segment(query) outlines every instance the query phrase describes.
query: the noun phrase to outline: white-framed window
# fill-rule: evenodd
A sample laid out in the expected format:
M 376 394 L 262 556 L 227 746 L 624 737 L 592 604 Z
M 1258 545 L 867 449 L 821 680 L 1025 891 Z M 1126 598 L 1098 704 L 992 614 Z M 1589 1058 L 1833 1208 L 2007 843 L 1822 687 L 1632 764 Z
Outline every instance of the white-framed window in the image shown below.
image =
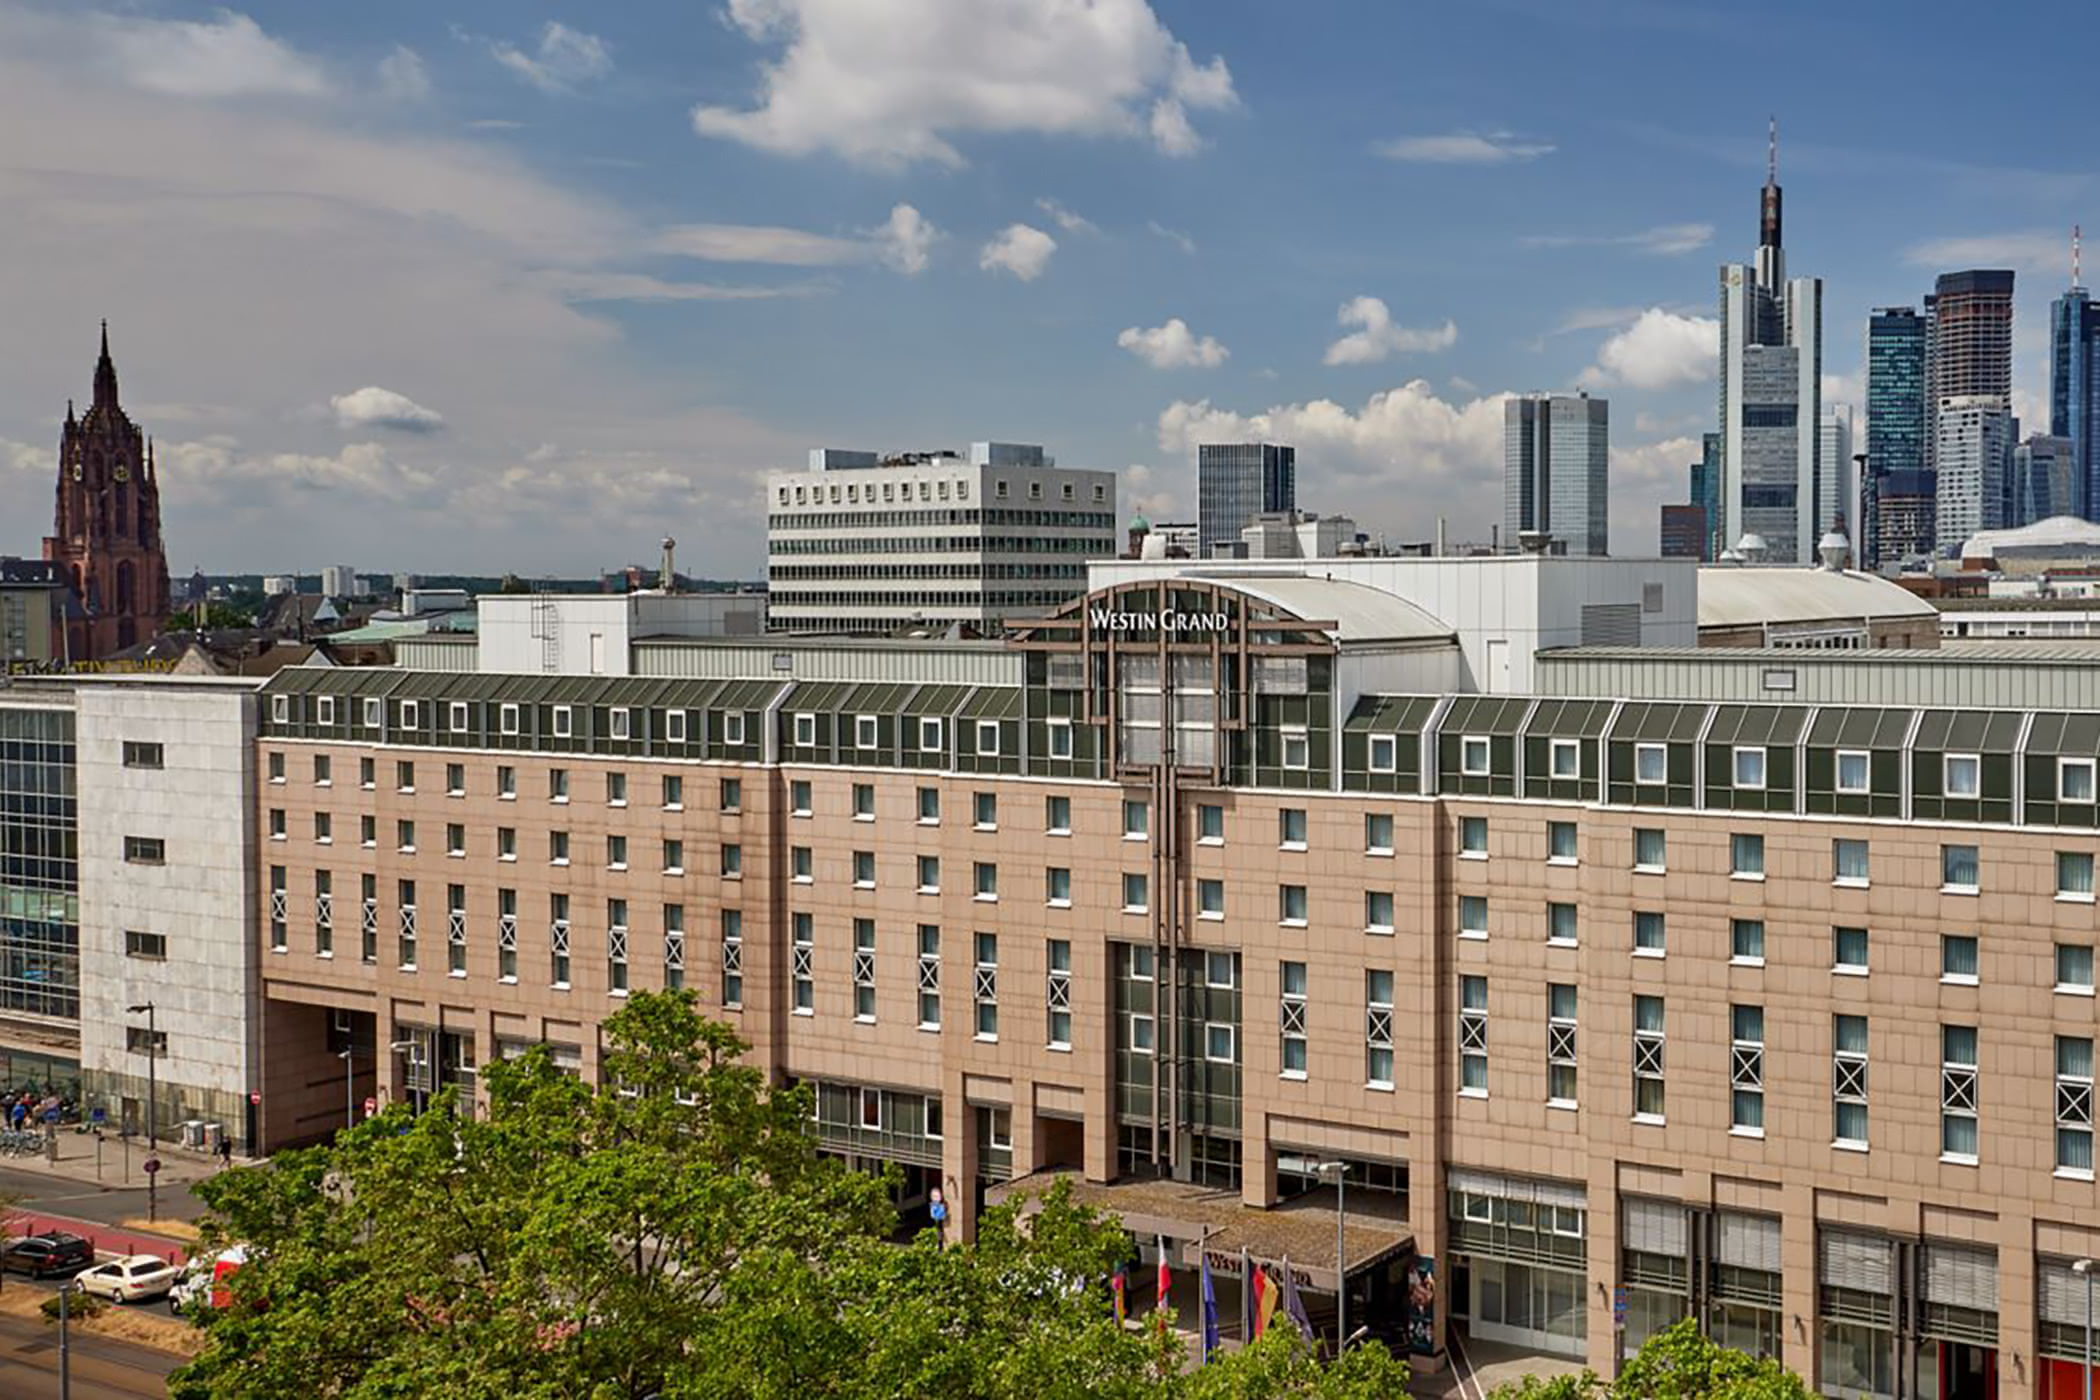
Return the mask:
M 2095 899 L 2095 857 L 2091 851 L 2058 851 L 2055 856 L 2056 874 L 2056 895 L 2058 899 L 2073 902 L 2092 903 Z
M 1459 855 L 1464 858 L 1485 859 L 1488 854 L 1488 822 L 1485 816 L 1463 816 L 1459 818 L 1458 837 Z
M 1666 869 L 1667 840 L 1665 831 L 1657 828 L 1636 828 L 1634 832 L 1634 870 L 1639 873 L 1663 873 Z
M 1222 805 L 1206 803 L 1197 805 L 1197 837 L 1199 845 L 1224 845 L 1224 810 Z
M 612 707 L 609 711 L 609 739 L 624 741 L 631 737 L 631 710 L 627 707 Z
M 797 713 L 792 716 L 792 743 L 798 747 L 814 747 L 817 741 L 816 715 L 812 713 Z
M 1301 808 L 1285 808 L 1279 810 L 1279 849 L 1302 851 L 1308 848 L 1308 818 L 1306 810 Z
M 518 979 L 518 918 L 517 891 L 513 889 L 499 889 L 497 939 L 499 981 L 515 984 Z
M 873 784 L 861 783 L 851 784 L 852 817 L 855 821 L 872 822 L 875 818 L 875 793 Z
M 465 734 L 469 727 L 469 707 L 465 701 L 453 701 L 448 703 L 448 730 L 454 734 Z
M 1367 1088 L 1390 1089 L 1394 1083 L 1394 975 L 1390 970 L 1372 969 L 1365 973 L 1366 1015 L 1365 1024 Z
M 1980 945 L 1976 935 L 1958 934 L 1942 934 L 1941 939 L 1941 971 L 1940 980 L 1943 984 L 1972 986 L 1978 984 L 1980 972 Z
M 805 818 L 812 815 L 812 787 L 809 781 L 797 779 L 790 782 L 790 812 L 792 816 Z
M 1841 886 L 1864 887 L 1870 885 L 1870 853 L 1868 841 L 1862 839 L 1838 838 L 1833 840 L 1833 883 Z
M 1633 956 L 1661 957 L 1666 954 L 1667 925 L 1665 912 L 1657 911 L 1635 911 L 1632 916 L 1633 926 Z
M 1230 1023 L 1220 1022 L 1206 1022 L 1204 1026 L 1204 1057 L 1209 1063 L 1232 1064 L 1236 1062 L 1236 1027 Z
M 921 854 L 916 857 L 917 875 L 917 892 L 923 894 L 937 894 L 940 887 L 940 861 L 937 855 Z
M 942 719 L 935 717 L 921 717 L 918 722 L 918 749 L 923 752 L 939 752 L 944 748 Z
M 1868 1020 L 1864 1016 L 1839 1014 L 1833 1017 L 1833 1057 L 1832 1076 L 1834 1145 L 1850 1149 L 1866 1149 L 1869 1139 L 1869 1105 L 1868 1098 L 1869 1036 Z
M 567 989 L 571 984 L 571 943 L 570 898 L 565 892 L 550 895 L 550 981 L 555 989 Z
M 383 724 L 383 700 L 378 697 L 367 697 L 364 702 L 363 711 L 364 728 L 379 729 Z
M 1488 901 L 1484 895 L 1462 895 L 1459 899 L 1458 922 L 1458 934 L 1459 938 L 1484 939 L 1488 938 Z
M 722 741 L 725 746 L 743 746 L 746 742 L 746 717 L 743 711 L 726 711 L 722 717 Z M 797 743 L 814 744 L 814 717 L 810 716 L 809 738 L 805 741 L 798 737 Z
M 1459 979 L 1458 1040 L 1460 1063 L 1459 1093 L 1464 1096 L 1485 1097 L 1488 1091 L 1488 988 L 1485 976 L 1461 975 Z
M 1636 743 L 1634 749 L 1636 783 L 1652 785 L 1666 783 L 1668 778 L 1667 745 L 1658 743 Z
M 2057 1036 L 2055 1040 L 2055 1161 L 2057 1174 L 2084 1180 L 2092 1179 L 2094 1168 L 2093 1139 L 2093 1038 Z
M 415 970 L 417 966 L 418 922 L 418 908 L 415 882 L 408 880 L 397 881 L 398 961 L 400 970 L 408 971 Z
M 875 975 L 875 948 L 876 932 L 874 919 L 862 917 L 853 920 L 854 940 L 852 970 L 855 1022 L 872 1024 L 876 1018 Z
M 2094 995 L 2094 949 L 2092 944 L 2056 943 L 2054 947 L 2054 991 L 2063 994 L 2089 996 Z
M 1000 727 L 997 721 L 983 720 L 977 722 L 975 732 L 975 752 L 979 757 L 997 757 L 1000 751 Z
M 1941 1158 L 1964 1163 L 1975 1163 L 1978 1158 L 1979 1095 L 1978 1091 L 1979 1069 L 1977 1030 L 1972 1026 L 1942 1025 L 1941 1030 L 1942 1054 Z
M 271 696 L 271 719 L 274 724 L 288 724 L 290 720 L 289 696 L 281 694 Z
M 1634 1118 L 1637 1122 L 1660 1123 L 1665 1121 L 1666 1011 L 1664 997 L 1637 994 L 1633 1000 L 1633 1076 Z
M 974 935 L 973 999 L 975 1010 L 975 1035 L 979 1040 L 996 1041 L 998 1034 L 998 996 L 997 985 L 998 951 L 997 934 L 977 931 Z
M 1197 883 L 1197 896 L 1198 918 L 1209 920 L 1222 920 L 1225 916 L 1225 892 L 1223 879 L 1211 878 L 1198 878 Z
M 1579 840 L 1577 824 L 1571 821 L 1550 821 L 1547 825 L 1549 863 L 1569 865 L 1577 863 L 1579 854 Z
M 506 702 L 499 705 L 499 731 L 502 736 L 517 736 L 520 731 L 520 717 L 519 706 L 515 703 Z
M 1557 1107 L 1574 1107 L 1578 1101 L 1577 987 L 1572 984 L 1549 984 L 1547 1039 L 1548 1097 L 1550 1104 Z
M 626 996 L 629 991 L 629 953 L 628 902 L 623 899 L 609 899 L 608 903 L 607 944 L 608 990 L 612 996 Z
M 2058 759 L 2058 799 L 2067 803 L 2092 804 L 2096 799 L 2096 761 L 2091 758 L 2065 758 Z
M 1390 813 L 1373 813 L 1365 815 L 1365 850 L 1368 855 L 1390 855 L 1394 853 L 1394 820 Z
M 973 868 L 973 891 L 975 900 L 993 902 L 998 899 L 998 869 L 996 864 L 991 862 L 975 862 Z
M 1283 1078 L 1304 1079 L 1307 1073 L 1307 1018 L 1308 984 L 1306 963 L 1287 961 L 1280 964 L 1279 1024 L 1281 1073 Z
M 814 989 L 813 966 L 814 941 L 813 916 L 805 912 L 796 912 L 791 915 L 791 1013 L 808 1017 L 814 1015 Z
M 571 706 L 565 705 L 553 706 L 552 719 L 552 735 L 557 738 L 570 738 L 573 733 L 573 711 Z
M 1486 736 L 1462 736 L 1460 743 L 1460 771 L 1463 776 L 1489 776 L 1491 767 L 1491 742 Z
M 1941 845 L 1943 892 L 1970 894 L 1978 892 L 1980 885 L 1980 877 L 1978 848 L 1972 845 Z
M 1766 785 L 1766 749 L 1761 746 L 1737 746 L 1732 749 L 1733 786 L 1739 789 L 1762 790 Z
M 1835 753 L 1835 791 L 1841 794 L 1856 795 L 1869 793 L 1870 788 L 1870 755 L 1866 751 L 1840 750 Z
M 1572 738 L 1553 738 L 1549 746 L 1549 772 L 1554 779 L 1575 780 L 1581 778 L 1581 740 Z
M 269 920 L 270 924 L 270 945 L 273 952 L 288 951 L 288 896 L 286 867 L 273 865 L 270 870 Z M 404 882 L 403 888 L 408 891 L 409 910 L 407 917 L 411 932 L 413 927 L 413 884 Z
M 316 724 L 323 726 L 333 726 L 336 721 L 336 702 L 333 696 L 322 695 L 316 698 Z
M 1397 740 L 1396 736 L 1373 734 L 1368 739 L 1368 770 L 1375 773 L 1393 773 L 1397 771 Z
M 1279 923 L 1288 927 L 1306 927 L 1308 906 L 1306 886 L 1295 884 L 1279 885 Z
M 1765 963 L 1765 927 L 1762 920 L 1737 918 L 1730 921 L 1732 964 L 1762 967 Z
M 1732 1005 L 1730 1013 L 1731 1039 L 1731 1132 L 1762 1137 L 1764 1130 L 1764 1011 L 1760 1005 Z
M 979 791 L 972 794 L 973 830 L 988 831 L 996 830 L 998 821 L 997 793 Z
M 399 704 L 398 715 L 400 728 L 406 732 L 412 732 L 418 729 L 420 720 L 420 709 L 419 702 L 414 700 L 401 700 Z
M 1365 919 L 1367 932 L 1379 934 L 1391 934 L 1394 929 L 1394 896 L 1392 892 L 1373 890 L 1365 893 Z
M 855 719 L 855 748 L 863 750 L 872 750 L 879 747 L 879 726 L 878 717 L 871 715 L 857 715 Z
M 857 851 L 852 852 L 853 882 L 855 887 L 866 889 L 875 887 L 875 853 L 871 851 Z
M 1063 939 L 1050 939 L 1047 944 L 1046 998 L 1047 1040 L 1049 1048 L 1063 1050 L 1072 1046 L 1071 942 Z
M 1853 926 L 1834 926 L 1832 930 L 1832 971 L 1838 974 L 1856 976 L 1865 975 L 1869 972 L 1870 944 L 1869 932 L 1866 928 Z
M 917 991 L 918 1025 L 920 1029 L 938 1029 L 941 1024 L 940 932 L 939 926 L 923 924 L 918 926 Z
M 1972 754 L 1948 754 L 1943 756 L 1943 795 L 1952 798 L 1974 798 L 1980 796 L 1980 757 Z
M 687 712 L 682 709 L 672 709 L 664 713 L 664 735 L 666 742 L 680 744 L 687 743 Z
M 1733 878 L 1761 880 L 1765 877 L 1765 853 L 1764 836 L 1757 834 L 1736 833 L 1731 836 L 1731 873 Z
M 1057 759 L 1070 759 L 1074 753 L 1073 728 L 1070 719 L 1056 718 L 1048 721 L 1046 728 L 1048 751 L 1049 757 Z

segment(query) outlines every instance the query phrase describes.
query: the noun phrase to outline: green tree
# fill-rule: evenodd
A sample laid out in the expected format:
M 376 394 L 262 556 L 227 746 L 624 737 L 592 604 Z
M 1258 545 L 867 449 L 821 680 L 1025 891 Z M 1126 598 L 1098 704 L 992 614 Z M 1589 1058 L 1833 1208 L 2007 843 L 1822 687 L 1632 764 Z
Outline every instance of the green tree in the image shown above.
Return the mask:
M 175 1397 L 459 1397 L 463 1400 L 662 1396 L 666 1400 L 864 1400 L 903 1395 L 998 1400 L 1118 1397 L 1356 1400 L 1395 1393 L 1406 1369 L 1372 1345 L 1324 1368 L 1296 1338 L 1280 1336 L 1191 1371 L 1177 1338 L 1115 1324 L 1104 1280 L 1134 1252 L 1120 1224 L 1074 1202 L 1066 1189 L 985 1212 L 974 1246 L 943 1249 L 932 1233 L 895 1245 L 890 1176 L 854 1172 L 816 1152 L 808 1091 L 772 1088 L 731 1029 L 699 1016 L 688 993 L 638 994 L 606 1024 L 605 1087 L 587 1086 L 556 1068 L 543 1050 L 487 1067 L 488 1113 L 466 1117 L 448 1095 L 419 1118 L 396 1106 L 326 1146 L 283 1153 L 269 1166 L 224 1172 L 204 1183 L 206 1244 L 246 1241 L 251 1262 L 232 1276 L 233 1304 L 210 1317 L 206 1350 L 170 1382 Z
M 1607 1387 L 1590 1371 L 1547 1379 L 1533 1376 L 1497 1388 L 1491 1400 L 1811 1400 L 1813 1393 L 1804 1381 L 1772 1358 L 1759 1358 L 1715 1343 L 1700 1332 L 1695 1321 L 1688 1318 L 1650 1337 L 1622 1369 L 1618 1378 Z

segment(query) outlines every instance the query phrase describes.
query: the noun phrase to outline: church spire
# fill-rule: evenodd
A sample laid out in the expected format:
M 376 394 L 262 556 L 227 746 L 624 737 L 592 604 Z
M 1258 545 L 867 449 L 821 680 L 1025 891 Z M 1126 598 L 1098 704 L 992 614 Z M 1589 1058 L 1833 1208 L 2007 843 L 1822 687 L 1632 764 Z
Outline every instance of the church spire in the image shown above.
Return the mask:
M 118 408 L 118 390 L 116 374 L 109 348 L 106 318 L 101 324 L 101 338 L 100 353 L 95 373 L 92 407 L 105 407 L 113 411 Z

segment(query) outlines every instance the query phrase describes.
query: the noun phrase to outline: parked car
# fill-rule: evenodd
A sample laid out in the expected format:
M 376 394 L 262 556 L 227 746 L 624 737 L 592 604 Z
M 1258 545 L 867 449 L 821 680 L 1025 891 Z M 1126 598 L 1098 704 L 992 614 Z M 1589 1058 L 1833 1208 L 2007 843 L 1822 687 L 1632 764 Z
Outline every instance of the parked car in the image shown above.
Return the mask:
M 78 1274 L 74 1281 L 82 1291 L 122 1303 L 142 1301 L 167 1295 L 181 1275 L 180 1267 L 159 1256 L 142 1254 L 124 1257 L 97 1265 Z
M 89 1240 L 76 1234 L 55 1230 L 13 1239 L 0 1251 L 0 1269 L 28 1274 L 35 1278 L 70 1275 L 94 1263 L 94 1250 Z

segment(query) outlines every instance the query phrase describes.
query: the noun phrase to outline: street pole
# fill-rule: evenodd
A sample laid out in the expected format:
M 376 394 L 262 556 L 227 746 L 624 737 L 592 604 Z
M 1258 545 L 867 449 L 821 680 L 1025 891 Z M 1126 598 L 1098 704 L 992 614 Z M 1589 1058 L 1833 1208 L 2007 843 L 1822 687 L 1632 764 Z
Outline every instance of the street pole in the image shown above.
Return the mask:
M 1345 1193 L 1345 1179 L 1349 1164 L 1345 1161 L 1331 1160 L 1320 1164 L 1315 1170 L 1323 1180 L 1331 1176 L 1336 1186 L 1337 1339 L 1335 1355 L 1339 1360 L 1348 1340 L 1346 1313 Z
M 352 1048 L 347 1044 L 340 1054 L 345 1064 L 346 1114 L 346 1130 L 355 1127 L 354 1066 L 352 1056 Z
M 60 1382 L 60 1400 L 70 1400 L 70 1356 L 68 1300 L 72 1285 L 72 1280 L 63 1280 L 59 1288 L 59 1330 L 60 1352 L 59 1376 Z
M 148 1019 L 148 1038 L 147 1043 L 148 1073 L 147 1130 L 150 1150 L 157 1149 L 157 1008 L 153 1001 L 127 1007 L 127 1014 L 145 1014 Z

